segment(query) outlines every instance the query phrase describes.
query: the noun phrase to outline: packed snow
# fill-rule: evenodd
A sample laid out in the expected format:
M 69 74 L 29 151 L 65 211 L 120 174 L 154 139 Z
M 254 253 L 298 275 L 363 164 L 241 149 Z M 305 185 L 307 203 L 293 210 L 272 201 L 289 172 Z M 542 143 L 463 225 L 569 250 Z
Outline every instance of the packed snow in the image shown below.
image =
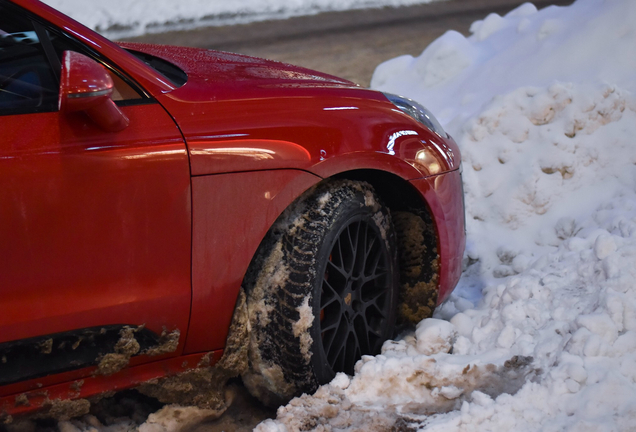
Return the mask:
M 636 109 L 636 4 L 633 0 L 577 0 L 572 6 L 539 10 L 528 2 L 504 16 L 493 14 L 472 24 L 469 38 L 451 30 L 427 47 L 419 57 L 401 56 L 378 66 L 372 80 L 372 88 L 408 96 L 434 111 L 462 149 L 466 201 L 468 241 L 463 278 L 452 298 L 437 311 L 435 318 L 421 321 L 414 333 L 384 344 L 382 355 L 361 359 L 352 378 L 340 373 L 331 383 L 280 408 L 277 419 L 263 422 L 255 429 L 260 432 L 384 430 L 394 426 L 430 431 L 629 431 L 636 422 Z
M 238 0 L 230 1 L 191 0 L 176 2 L 172 0 L 112 0 L 105 2 L 98 0 L 43 0 L 43 2 L 59 10 L 87 26 L 111 38 L 137 36 L 146 33 L 154 33 L 175 30 L 191 29 L 198 27 L 236 24 L 314 14 L 322 12 L 370 8 L 406 6 L 441 0 Z

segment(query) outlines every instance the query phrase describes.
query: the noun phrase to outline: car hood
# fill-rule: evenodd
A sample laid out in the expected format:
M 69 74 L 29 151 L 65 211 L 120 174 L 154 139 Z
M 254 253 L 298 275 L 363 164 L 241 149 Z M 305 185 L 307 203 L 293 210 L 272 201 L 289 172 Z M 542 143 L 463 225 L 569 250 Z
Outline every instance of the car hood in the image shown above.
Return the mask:
M 410 160 L 415 156 L 398 153 L 399 145 L 390 141 L 392 136 L 401 137 L 400 131 L 420 130 L 424 137 L 430 135 L 423 127 L 397 110 L 382 93 L 363 88 L 349 81 L 326 74 L 287 64 L 236 54 L 200 49 L 125 43 L 121 47 L 160 58 L 183 69 L 188 75 L 186 83 L 153 95 L 171 115 L 182 133 L 189 152 L 192 175 L 197 176 L 265 170 L 296 169 L 310 172 L 320 177 L 327 177 L 340 171 L 353 169 L 390 168 L 404 178 L 417 178 L 423 175 L 400 157 Z M 422 149 L 422 143 L 418 139 L 413 145 L 416 151 Z
M 226 88 L 237 87 L 259 87 L 263 88 L 280 87 L 359 87 L 354 83 L 334 76 L 292 65 L 274 61 L 232 53 L 194 48 L 132 43 L 121 43 L 122 48 L 133 51 L 137 51 L 154 56 L 174 64 L 186 72 L 188 79 L 185 86 L 192 88 L 202 86 L 217 86 Z

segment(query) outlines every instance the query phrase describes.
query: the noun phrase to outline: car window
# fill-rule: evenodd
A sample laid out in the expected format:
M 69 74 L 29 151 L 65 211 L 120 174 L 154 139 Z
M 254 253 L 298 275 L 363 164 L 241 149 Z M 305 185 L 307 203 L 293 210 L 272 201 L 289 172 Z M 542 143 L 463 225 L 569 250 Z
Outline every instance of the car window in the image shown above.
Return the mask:
M 177 66 L 167 61 L 152 55 L 134 50 L 130 49 L 125 49 L 130 53 L 137 57 L 147 65 L 162 75 L 175 85 L 175 86 L 180 87 L 186 83 L 188 78 L 187 73 Z
M 97 53 L 87 48 L 72 37 L 57 29 L 51 28 L 31 19 L 28 13 L 6 1 L 0 0 L 0 115 L 56 111 L 58 107 L 59 91 L 59 78 L 61 70 L 61 60 L 63 52 L 67 50 L 76 51 L 94 59 L 103 65 L 113 80 L 114 84 L 112 99 L 120 105 L 144 103 L 152 101 L 138 85 Z
M 57 110 L 59 81 L 49 63 L 42 46 L 39 41 L 32 22 L 26 18 L 15 13 L 14 9 L 7 7 L 4 3 L 0 3 L 0 114 L 33 112 L 53 111 Z

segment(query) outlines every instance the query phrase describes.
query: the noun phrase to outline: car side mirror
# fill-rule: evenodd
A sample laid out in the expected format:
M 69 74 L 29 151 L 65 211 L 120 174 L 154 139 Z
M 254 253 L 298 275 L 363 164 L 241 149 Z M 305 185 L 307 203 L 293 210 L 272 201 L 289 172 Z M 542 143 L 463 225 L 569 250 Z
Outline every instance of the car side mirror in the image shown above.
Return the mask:
M 129 120 L 111 98 L 114 84 L 112 79 L 104 67 L 92 59 L 82 54 L 72 51 L 64 51 L 62 61 L 60 92 L 60 111 L 65 113 L 78 112 L 84 112 L 102 129 L 109 132 L 121 131 L 129 125 Z

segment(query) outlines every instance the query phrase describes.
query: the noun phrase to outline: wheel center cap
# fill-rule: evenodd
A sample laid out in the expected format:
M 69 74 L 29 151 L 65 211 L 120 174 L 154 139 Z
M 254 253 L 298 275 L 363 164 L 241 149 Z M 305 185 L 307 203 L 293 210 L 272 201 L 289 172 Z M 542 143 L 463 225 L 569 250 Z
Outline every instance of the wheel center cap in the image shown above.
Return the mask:
M 346 305 L 349 306 L 351 305 L 352 299 L 352 294 L 350 293 L 348 293 L 344 299 Z

